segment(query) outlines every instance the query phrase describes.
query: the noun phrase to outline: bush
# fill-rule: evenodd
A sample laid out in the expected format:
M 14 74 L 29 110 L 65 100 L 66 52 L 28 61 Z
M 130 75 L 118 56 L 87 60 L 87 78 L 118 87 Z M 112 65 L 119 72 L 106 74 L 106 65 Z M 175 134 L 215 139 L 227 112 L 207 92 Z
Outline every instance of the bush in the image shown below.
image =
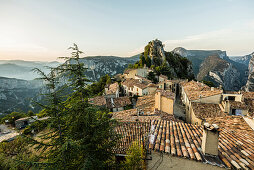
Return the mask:
M 145 164 L 144 159 L 144 154 L 145 156 L 143 146 L 141 145 L 136 141 L 135 142 L 134 141 L 127 152 L 127 154 L 126 159 L 124 163 L 124 167 L 127 169 L 133 169 L 137 170 L 139 169 L 143 169 Z

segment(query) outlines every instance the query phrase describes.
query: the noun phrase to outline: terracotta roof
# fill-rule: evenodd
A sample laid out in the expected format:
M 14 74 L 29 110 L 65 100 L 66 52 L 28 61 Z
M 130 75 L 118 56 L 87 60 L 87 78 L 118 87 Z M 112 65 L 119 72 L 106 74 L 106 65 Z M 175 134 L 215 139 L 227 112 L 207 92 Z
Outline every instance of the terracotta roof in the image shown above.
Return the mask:
M 185 82 L 181 83 L 185 90 L 186 91 L 197 91 L 210 90 L 210 87 L 200 82 L 198 82 L 191 80 L 193 81 Z
M 159 89 L 161 90 L 157 90 L 156 92 L 160 92 L 162 97 L 163 95 L 164 97 L 169 98 L 174 100 L 175 98 L 175 93 L 169 91 L 163 90 Z
M 91 98 L 89 99 L 89 103 L 92 104 L 99 106 L 105 106 L 106 104 L 106 98 L 105 100 L 104 96 L 97 96 L 93 98 Z
M 147 87 L 153 87 L 157 88 L 158 86 L 158 85 L 151 83 L 147 85 L 149 86 Z
M 168 79 L 168 77 L 164 75 L 162 75 L 158 76 L 164 79 Z
M 136 83 L 133 85 L 139 88 L 144 89 L 148 87 L 148 85 L 147 84 L 138 82 L 139 83 Z
M 152 120 L 160 120 L 161 118 L 160 116 L 155 114 L 152 112 L 144 112 L 144 115 L 140 116 L 137 116 L 137 109 L 128 109 L 130 110 L 126 110 L 118 112 L 113 112 L 112 114 L 112 118 L 117 119 L 117 120 L 125 122 L 125 121 L 134 122 L 138 121 L 141 122 L 150 122 Z
M 219 104 L 213 104 L 201 103 L 193 102 L 192 101 L 191 106 L 196 117 L 200 119 L 211 118 L 226 116 L 227 116 L 227 114 L 223 112 L 219 106 Z
M 126 154 L 126 153 L 133 142 L 137 142 L 145 148 L 145 142 L 147 138 L 150 126 L 150 123 L 142 122 L 121 122 L 115 129 L 116 132 L 119 136 L 120 134 L 120 139 L 116 146 L 113 150 L 114 153 L 119 154 Z
M 151 110 L 151 113 L 154 109 L 155 102 L 155 98 L 154 94 L 152 95 L 148 95 L 140 97 L 139 96 L 136 104 L 136 107 L 139 109 L 151 108 L 147 110 Z
M 122 83 L 122 85 L 124 85 L 128 87 L 133 87 L 135 86 L 139 88 L 144 89 L 152 82 L 149 80 L 148 81 L 143 79 L 142 82 L 138 79 L 127 78 L 129 79 L 125 79 Z
M 243 94 L 243 99 L 254 99 L 254 92 L 246 92 L 242 91 L 241 93 Z
M 119 88 L 119 86 L 117 82 L 114 83 L 109 85 L 108 89 L 109 87 L 109 89 L 110 90 L 106 91 L 106 95 L 113 94 L 115 94 Z
M 217 90 L 211 91 L 212 90 L 206 91 L 197 91 L 187 90 L 189 91 L 185 91 L 190 101 L 194 100 L 198 100 L 198 99 L 207 97 L 216 95 L 221 94 L 222 94 L 222 91 L 221 90 Z
M 211 124 L 215 124 L 219 125 L 220 128 L 232 130 L 236 132 L 243 133 L 249 132 L 253 133 L 253 131 L 250 126 L 246 123 L 242 116 L 228 116 L 224 117 L 208 118 L 207 117 L 206 121 Z
M 248 115 L 252 117 L 254 116 L 254 99 L 249 98 L 244 100 L 248 108 Z
M 132 104 L 129 97 L 127 96 L 123 96 L 125 97 L 111 98 L 107 98 L 106 101 L 106 107 L 110 109 L 113 108 L 117 108 L 124 107 L 124 106 Z M 113 104 L 112 102 L 113 100 Z
M 243 102 L 233 101 L 229 101 L 230 105 L 231 108 L 236 109 L 247 109 L 247 105 Z
M 254 169 L 254 163 L 253 159 L 254 153 L 254 137 L 252 133 L 252 135 L 239 133 L 225 129 L 220 132 L 219 141 L 219 157 L 215 157 L 211 158 L 204 155 L 201 149 L 203 131 L 201 127 L 179 122 L 167 121 L 157 121 L 152 121 L 150 132 L 149 143 L 149 148 L 156 151 L 162 152 L 176 156 L 186 158 L 193 160 L 200 161 L 206 163 L 211 163 L 223 167 L 233 168 Z

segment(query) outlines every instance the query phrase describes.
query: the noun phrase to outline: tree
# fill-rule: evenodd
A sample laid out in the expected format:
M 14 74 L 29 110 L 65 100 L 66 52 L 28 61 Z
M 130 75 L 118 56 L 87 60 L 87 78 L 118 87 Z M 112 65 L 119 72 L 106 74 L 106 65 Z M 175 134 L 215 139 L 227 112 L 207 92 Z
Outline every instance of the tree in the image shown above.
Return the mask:
M 1 119 L 2 123 L 7 122 L 8 122 L 8 124 L 12 125 L 14 128 L 15 124 L 15 121 L 18 119 L 22 118 L 26 116 L 24 113 L 16 112 L 12 112 L 12 113 L 7 115 Z
M 66 124 L 71 128 L 67 128 L 67 132 L 70 142 L 67 146 L 73 149 L 78 151 L 74 158 L 69 158 L 70 163 L 76 162 L 75 166 L 69 168 L 79 168 L 92 169 L 105 168 L 107 161 L 111 159 L 112 155 L 113 155 L 112 150 L 116 143 L 117 136 L 115 133 L 114 128 L 116 125 L 116 121 L 111 119 L 108 114 L 97 110 L 94 106 L 89 104 L 87 97 L 84 92 L 86 91 L 85 86 L 86 80 L 82 66 L 79 62 L 79 55 L 82 53 L 74 43 L 74 47 L 70 48 L 74 51 L 71 58 L 65 58 L 67 59 L 65 67 L 70 72 L 69 76 L 78 78 L 80 80 L 70 79 L 73 83 L 70 85 L 76 90 L 68 99 L 65 103 L 65 105 L 68 109 L 68 115 L 66 120 Z M 70 64 L 73 58 L 76 62 L 76 66 Z M 111 77 L 105 76 L 106 82 Z M 73 142 L 74 146 L 71 146 Z M 103 89 L 105 85 L 104 83 Z
M 128 148 L 126 159 L 124 163 L 125 168 L 128 169 L 133 169 L 137 170 L 141 169 L 140 170 L 144 168 L 144 150 L 142 145 L 141 145 L 136 141 L 134 142 L 133 142 L 129 149 Z
M 149 72 L 147 76 L 147 79 L 151 80 L 153 83 L 157 83 L 158 81 L 154 72 Z

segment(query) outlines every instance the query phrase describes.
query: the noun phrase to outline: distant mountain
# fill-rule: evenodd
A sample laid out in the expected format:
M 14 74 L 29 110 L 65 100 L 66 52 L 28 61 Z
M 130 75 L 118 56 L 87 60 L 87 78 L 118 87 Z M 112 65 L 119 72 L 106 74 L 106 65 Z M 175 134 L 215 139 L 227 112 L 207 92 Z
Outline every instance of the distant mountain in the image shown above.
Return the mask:
M 38 80 L 33 80 L 29 81 L 25 80 L 10 78 L 0 77 L 0 113 L 10 113 L 14 111 L 23 111 L 27 112 L 28 110 L 37 111 L 37 106 L 36 106 L 32 103 L 32 99 L 37 100 L 41 98 L 37 95 L 40 93 L 40 89 L 44 86 L 43 85 L 42 81 Z
M 108 73 L 111 77 L 112 76 L 116 74 L 121 73 L 127 68 L 129 64 L 132 64 L 139 60 L 139 58 L 140 54 L 130 57 L 105 56 L 91 56 L 85 57 L 80 59 L 80 61 L 84 63 L 85 67 L 87 67 L 86 75 L 90 80 L 94 81 L 99 80 L 100 77 Z M 0 76 L 5 77 L 21 79 L 28 80 L 32 80 L 38 77 L 38 74 L 33 72 L 32 69 L 34 68 L 38 68 L 45 72 L 45 73 L 49 73 L 49 69 L 45 68 L 45 66 L 54 67 L 58 66 L 61 63 L 57 62 L 46 62 L 34 61 L 12 60 L 0 60 Z
M 240 77 L 240 73 L 233 65 L 233 64 L 225 60 L 224 60 L 217 56 L 210 56 L 206 58 L 201 65 L 199 72 L 197 76 L 197 80 L 202 81 L 202 80 L 211 81 L 217 86 L 221 85 L 223 86 L 225 90 L 233 90 L 237 91 L 241 87 L 241 83 L 239 77 Z
M 54 67 L 58 66 L 60 63 L 55 61 L 53 62 L 48 62 L 32 61 L 14 60 L 0 60 L 0 76 L 4 77 L 21 79 L 28 80 L 32 80 L 38 77 L 38 74 L 33 72 L 32 69 L 34 68 L 38 68 L 45 72 L 45 73 L 49 73 L 50 70 L 46 68 L 45 67 L 45 66 Z
M 229 90 L 238 90 L 243 86 L 246 84 L 247 79 L 248 75 L 246 74 L 249 67 L 241 62 L 230 60 L 232 59 L 228 57 L 225 51 L 217 50 L 187 50 L 181 47 L 177 47 L 179 48 L 175 48 L 172 52 L 179 54 L 189 59 L 192 63 L 193 70 L 196 77 L 197 77 L 199 73 L 201 74 L 202 75 L 204 74 L 203 72 L 204 70 L 200 73 L 201 66 L 201 65 L 205 60 L 207 57 L 212 56 L 216 56 L 220 58 L 222 63 L 217 63 L 223 65 L 224 61 L 230 64 L 230 67 L 237 70 L 237 71 L 240 75 L 238 77 L 240 84 L 237 84 L 238 88 L 228 89 Z M 230 81 L 232 82 L 235 77 L 234 75 Z M 230 77 L 229 79 L 225 79 L 224 81 L 229 81 Z M 209 61 L 212 62 L 212 60 L 207 60 L 206 63 Z M 223 82 L 223 84 L 226 84 L 228 82 Z M 199 76 L 199 80 L 201 78 L 202 76 Z M 215 63 L 211 63 L 212 65 Z M 222 61 L 223 59 L 223 63 Z
M 85 67 L 88 68 L 86 72 L 86 74 L 87 78 L 94 81 L 99 80 L 100 77 L 105 75 L 106 74 L 110 75 L 111 76 L 121 73 L 123 73 L 126 68 L 127 68 L 129 64 L 132 64 L 139 60 L 139 58 L 140 54 L 130 57 L 126 57 L 108 56 L 92 56 L 81 58 L 80 61 L 83 62 Z
M 225 51 L 217 50 L 187 50 L 181 47 L 178 47 L 171 51 L 189 59 L 192 63 L 193 70 L 195 75 L 197 76 L 198 72 L 199 74 L 199 69 L 201 64 L 205 59 L 206 58 L 210 56 L 218 56 L 223 59 L 228 58 Z
M 252 56 L 251 57 L 249 61 L 248 70 L 248 78 L 246 84 L 243 88 L 244 89 L 247 91 L 254 91 L 254 53 L 253 53 L 248 56 Z
M 234 56 L 230 57 L 230 59 L 236 62 L 244 64 L 247 66 L 249 65 L 250 60 L 254 55 L 254 51 L 253 53 L 248 55 L 242 56 Z

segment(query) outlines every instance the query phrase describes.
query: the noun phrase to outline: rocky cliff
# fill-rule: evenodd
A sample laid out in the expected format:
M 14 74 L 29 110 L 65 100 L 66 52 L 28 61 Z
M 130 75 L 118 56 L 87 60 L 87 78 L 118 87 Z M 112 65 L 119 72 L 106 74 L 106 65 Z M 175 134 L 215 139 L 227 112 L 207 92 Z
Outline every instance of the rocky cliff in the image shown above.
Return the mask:
M 246 91 L 254 91 L 254 53 L 252 53 L 251 56 L 251 58 L 249 62 L 248 71 L 248 79 L 246 84 L 244 88 Z
M 40 92 L 40 90 L 43 85 L 41 81 L 37 80 L 30 81 L 11 78 L 0 77 L 0 113 L 9 113 L 13 111 L 25 111 L 31 110 L 35 111 L 37 107 L 36 107 L 32 101 L 32 99 L 36 100 L 40 99 L 38 95 Z
M 164 46 L 160 40 L 156 39 L 151 41 L 145 46 L 144 51 L 140 56 L 140 60 L 136 62 L 133 66 L 135 68 L 140 68 L 145 67 L 152 68 L 157 75 L 163 74 L 164 75 L 168 76 L 168 78 L 177 78 L 188 79 L 192 79 L 195 77 L 194 76 L 191 63 L 187 58 L 183 57 L 180 55 L 172 52 L 168 52 L 164 50 Z
M 211 81 L 217 86 L 222 85 L 225 90 L 233 90 L 237 91 L 241 87 L 241 83 L 239 78 L 240 76 L 240 72 L 234 67 L 232 63 L 230 63 L 227 61 L 222 59 L 218 56 L 208 56 L 203 62 L 200 67 L 199 74 L 198 72 L 197 79 L 200 81 L 204 80 Z
M 254 56 L 254 52 L 248 55 L 235 57 L 230 57 L 230 59 L 236 62 L 244 64 L 244 65 L 249 66 L 250 59 Z
M 228 58 L 225 51 L 217 50 L 187 50 L 181 47 L 176 47 L 172 52 L 180 55 L 189 59 L 192 63 L 192 65 L 195 76 L 199 73 L 199 70 L 200 66 L 205 59 L 210 56 L 218 56 L 222 59 L 226 59 Z
M 229 72 L 227 71 L 226 73 L 236 73 L 236 75 L 230 75 L 232 76 L 226 79 L 222 79 L 222 81 L 230 81 L 228 82 L 223 82 L 224 85 L 233 81 L 234 81 L 237 75 L 240 83 L 235 84 L 239 87 L 234 87 L 233 89 L 229 89 L 230 90 L 239 89 L 246 84 L 247 79 L 248 75 L 246 73 L 248 69 L 246 65 L 240 62 L 234 61 L 229 57 L 227 55 L 225 51 L 217 50 L 187 50 L 181 47 L 177 47 L 179 48 L 175 48 L 172 52 L 179 54 L 186 57 L 187 58 L 192 62 L 192 65 L 194 73 L 197 78 L 198 74 L 200 73 L 199 78 L 200 80 L 200 77 L 204 77 L 203 74 L 204 74 L 204 70 L 200 70 L 201 68 L 201 64 L 204 62 L 207 57 L 212 56 L 216 56 L 221 59 L 220 61 L 224 60 L 226 62 L 230 64 L 228 68 L 232 68 Z M 209 61 L 212 62 L 211 60 L 207 60 L 206 63 Z M 217 66 L 216 68 L 212 68 L 214 69 L 218 68 Z M 228 87 L 230 86 L 225 87 L 228 89 Z M 213 65 L 213 63 L 210 64 Z
M 122 57 L 110 56 L 103 56 L 85 57 L 79 60 L 82 62 L 83 62 L 85 67 L 88 68 L 85 74 L 86 74 L 87 78 L 93 81 L 99 80 L 101 76 L 103 76 L 107 74 L 111 76 L 121 73 L 123 73 L 126 68 L 127 68 L 129 64 L 133 64 L 134 63 L 139 59 L 139 55 L 135 55 L 137 56 L 129 57 L 125 57 L 127 58 Z

